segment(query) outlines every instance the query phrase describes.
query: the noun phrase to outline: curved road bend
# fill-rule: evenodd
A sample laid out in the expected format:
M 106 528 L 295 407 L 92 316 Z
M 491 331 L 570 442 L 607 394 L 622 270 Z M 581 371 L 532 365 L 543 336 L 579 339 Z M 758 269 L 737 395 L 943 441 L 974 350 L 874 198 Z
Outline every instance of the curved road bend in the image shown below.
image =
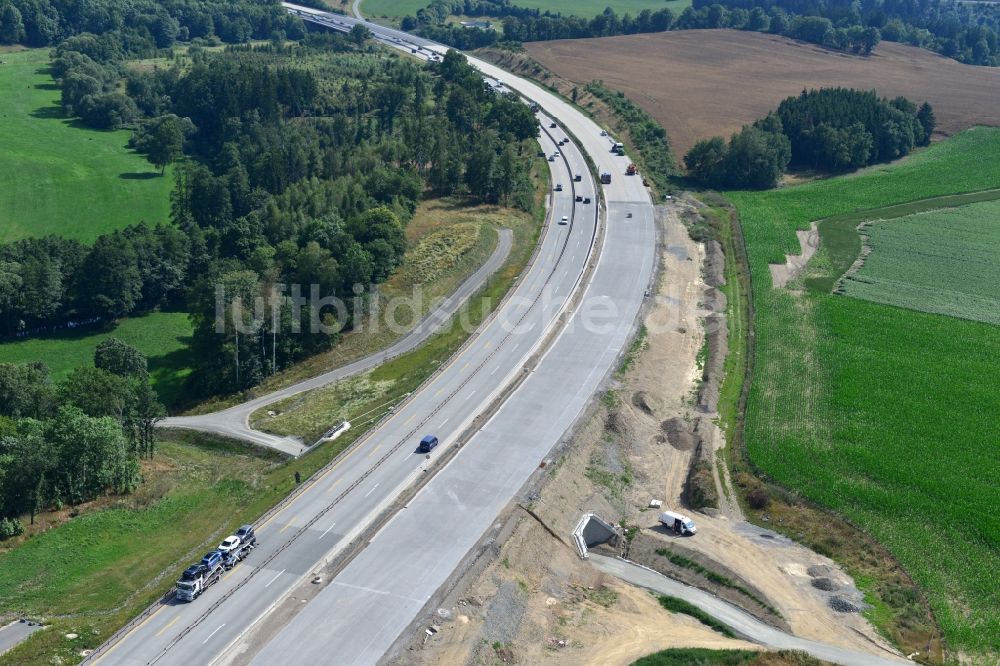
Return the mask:
M 778 630 L 758 620 L 744 611 L 704 591 L 686 585 L 631 562 L 605 556 L 592 552 L 588 556 L 593 565 L 600 570 L 630 583 L 663 594 L 680 598 L 698 607 L 750 640 L 776 650 L 796 650 L 806 652 L 817 659 L 846 666 L 897 666 L 911 662 L 900 657 L 892 658 L 887 652 L 885 657 L 880 657 L 794 636 Z
M 469 59 L 490 78 L 505 77 L 507 87 L 542 105 L 578 140 L 599 168 L 612 173 L 612 184 L 603 187 L 608 206 L 606 231 L 593 275 L 584 287 L 584 300 L 525 381 L 458 453 L 297 616 L 292 619 L 254 658 L 252 664 L 266 665 L 285 662 L 318 663 L 334 654 L 338 664 L 373 664 L 384 658 L 403 633 L 432 608 L 434 596 L 517 493 L 552 447 L 570 430 L 615 365 L 634 328 L 637 315 L 653 273 L 656 255 L 654 215 L 649 195 L 638 179 L 623 176 L 629 159 L 612 154 L 610 138 L 600 136 L 600 128 L 574 108 L 538 86 L 509 75 L 485 63 Z M 369 26 L 376 36 L 391 43 L 400 37 L 391 31 Z M 597 315 L 590 325 L 584 323 L 588 313 Z
M 307 450 L 308 445 L 295 438 L 278 436 L 253 429 L 249 424 L 250 416 L 259 409 L 290 396 L 326 385 L 370 370 L 393 358 L 413 350 L 441 329 L 470 297 L 478 291 L 505 262 L 512 248 L 512 233 L 510 229 L 498 229 L 498 243 L 488 260 L 468 278 L 413 329 L 387 348 L 322 374 L 227 409 L 203 415 L 165 418 L 158 423 L 158 427 L 190 429 L 209 432 L 239 439 L 297 456 Z
M 571 184 L 563 192 L 553 192 L 549 220 L 569 219 L 568 224 L 547 224 L 534 259 L 509 297 L 454 358 L 418 392 L 401 405 L 384 423 L 358 441 L 339 461 L 318 476 L 292 500 L 257 527 L 261 546 L 243 563 L 191 604 L 171 602 L 160 605 L 115 643 L 106 647 L 93 659 L 108 664 L 210 664 L 258 622 L 306 576 L 351 541 L 407 487 L 426 472 L 428 461 L 413 451 L 421 435 L 431 432 L 442 440 L 437 452 L 449 447 L 516 377 L 524 374 L 524 366 L 550 332 L 562 310 L 577 289 L 592 252 L 597 229 L 597 206 L 574 203 L 574 191 L 593 195 L 595 186 L 580 150 L 570 144 L 562 148 L 563 158 L 551 164 L 554 181 Z M 556 144 L 547 133 L 550 119 L 541 116 L 545 130 L 539 140 L 547 154 L 556 151 Z M 581 183 L 572 182 L 574 172 L 582 175 Z

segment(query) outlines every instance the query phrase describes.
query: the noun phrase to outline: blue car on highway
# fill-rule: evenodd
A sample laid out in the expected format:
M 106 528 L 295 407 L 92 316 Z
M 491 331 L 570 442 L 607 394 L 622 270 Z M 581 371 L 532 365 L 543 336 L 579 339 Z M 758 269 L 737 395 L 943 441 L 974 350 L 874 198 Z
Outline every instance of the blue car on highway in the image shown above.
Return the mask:
M 419 453 L 428 453 L 438 445 L 439 441 L 437 437 L 432 435 L 425 435 L 422 439 L 417 449 Z

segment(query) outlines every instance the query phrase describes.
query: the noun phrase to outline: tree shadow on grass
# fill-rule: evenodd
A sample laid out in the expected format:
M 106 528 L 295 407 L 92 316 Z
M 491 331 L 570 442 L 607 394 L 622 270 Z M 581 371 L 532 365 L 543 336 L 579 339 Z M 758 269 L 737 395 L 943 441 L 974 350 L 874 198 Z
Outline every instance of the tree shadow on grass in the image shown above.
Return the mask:
M 151 376 L 154 380 L 156 392 L 163 403 L 170 411 L 174 411 L 191 403 L 191 399 L 186 396 L 186 381 L 195 362 L 194 354 L 191 350 L 192 336 L 179 336 L 177 340 L 183 347 L 165 354 L 148 357 L 148 365 Z
M 119 179 L 132 180 L 148 180 L 160 177 L 161 173 L 153 171 L 155 172 L 126 172 L 119 174 Z
M 30 114 L 33 118 L 42 119 L 66 119 L 63 109 L 57 105 L 53 105 L 51 106 L 41 107 L 31 112 Z

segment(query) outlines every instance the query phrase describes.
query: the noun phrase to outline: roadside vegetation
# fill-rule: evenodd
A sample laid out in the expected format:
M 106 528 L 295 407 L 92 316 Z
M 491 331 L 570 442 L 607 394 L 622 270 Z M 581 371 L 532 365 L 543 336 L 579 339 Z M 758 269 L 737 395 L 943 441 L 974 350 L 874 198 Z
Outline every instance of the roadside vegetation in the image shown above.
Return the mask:
M 63 114 L 60 102 L 60 92 L 51 75 L 48 49 L 34 49 L 0 54 L 0 99 L 4 100 L 0 123 L 3 149 L 0 153 L 0 243 L 54 234 L 86 242 L 92 241 L 99 235 L 143 221 L 153 225 L 169 219 L 169 193 L 173 182 L 170 171 L 163 177 L 142 157 L 127 148 L 129 131 L 104 132 L 88 129 Z
M 698 607 L 682 599 L 669 596 L 659 596 L 659 603 L 664 609 L 674 613 L 679 613 L 691 616 L 706 626 L 728 638 L 735 638 L 736 634 L 726 625 L 722 623 Z
M 631 666 L 819 666 L 824 663 L 817 660 L 804 653 L 787 651 L 774 652 L 742 650 L 714 650 L 702 648 L 675 648 L 658 652 L 635 661 Z
M 842 561 L 870 597 L 872 621 L 901 645 L 934 647 L 933 625 L 920 609 L 925 594 L 951 654 L 996 655 L 1000 633 L 1000 599 L 986 572 L 1000 567 L 993 545 L 1000 539 L 992 516 L 1000 483 L 995 466 L 987 463 L 997 430 L 987 415 L 1000 409 L 990 378 L 1000 375 L 1000 349 L 995 326 L 872 303 L 812 289 L 772 289 L 768 266 L 800 251 L 793 230 L 806 228 L 811 221 L 879 206 L 893 206 L 932 197 L 996 188 L 1000 180 L 1000 130 L 976 128 L 894 164 L 853 175 L 765 193 L 733 192 L 728 195 L 740 213 L 753 279 L 756 350 L 745 425 L 746 451 L 755 469 L 774 482 L 843 515 L 884 544 L 905 569 L 884 569 L 874 543 L 848 543 L 850 530 L 818 529 L 824 519 L 806 506 L 810 520 L 795 519 L 796 496 L 762 485 L 737 467 L 735 480 L 746 491 L 763 490 L 750 514 Z M 823 266 L 822 248 L 813 260 Z M 940 243 L 950 242 L 942 227 Z M 911 575 L 920 592 L 907 584 Z

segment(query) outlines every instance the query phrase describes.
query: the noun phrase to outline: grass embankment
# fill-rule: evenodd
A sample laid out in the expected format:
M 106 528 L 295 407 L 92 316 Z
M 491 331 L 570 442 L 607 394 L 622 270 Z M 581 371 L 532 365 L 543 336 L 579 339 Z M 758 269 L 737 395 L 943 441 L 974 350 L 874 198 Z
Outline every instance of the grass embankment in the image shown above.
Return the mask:
M 163 433 L 155 459 L 144 464 L 145 483 L 133 497 L 105 499 L 106 504 L 88 509 L 98 509 L 18 544 L 14 549 L 0 555 L 0 613 L 21 612 L 50 621 L 52 626 L 0 657 L 0 666 L 76 662 L 80 649 L 93 648 L 169 589 L 179 573 L 238 525 L 255 520 L 293 490 L 296 471 L 307 480 L 365 433 L 362 421 L 334 442 L 325 442 L 297 460 L 281 462 L 268 453 L 246 446 L 192 433 Z M 510 259 L 474 302 L 471 313 L 487 312 L 484 303 L 496 304 L 517 277 L 534 249 L 544 212 L 542 201 L 548 190 L 547 165 L 536 171 L 537 187 L 536 215 L 529 219 L 515 215 L 511 226 L 518 230 Z M 374 381 L 391 381 L 394 387 L 417 384 L 462 341 L 462 330 L 452 326 L 420 349 L 379 369 Z M 63 638 L 69 632 L 80 634 L 74 642 Z M 80 612 L 80 617 L 55 617 Z
M 109 337 L 116 337 L 137 348 L 147 355 L 152 383 L 162 401 L 168 406 L 180 399 L 184 379 L 190 372 L 192 364 L 188 346 L 192 330 L 187 314 L 174 312 L 157 312 L 145 316 L 122 320 L 113 330 L 97 332 L 92 328 L 61 332 L 55 335 L 10 342 L 0 343 L 0 363 L 27 363 L 42 360 L 50 369 L 55 380 L 66 377 L 74 368 L 93 365 L 94 352 L 99 343 Z
M 505 264 L 480 292 L 469 300 L 466 315 L 455 318 L 440 332 L 433 336 L 419 348 L 362 375 L 283 400 L 252 415 L 253 426 L 278 434 L 300 436 L 310 443 L 338 420 L 347 420 L 360 426 L 369 425 L 421 384 L 436 369 L 446 362 L 469 336 L 469 332 L 479 325 L 497 305 L 526 264 L 536 244 L 544 208 L 540 198 L 534 216 L 510 211 L 502 223 L 513 230 L 514 241 L 510 256 Z M 456 209 L 450 212 L 443 209 L 435 211 L 434 220 L 452 219 L 452 226 L 474 224 L 469 218 L 477 218 L 484 235 L 496 237 L 491 227 L 502 221 Z M 536 177 L 541 185 L 547 184 L 547 175 L 538 170 Z M 400 273 L 403 282 L 413 272 L 405 270 Z M 268 411 L 278 412 L 274 417 L 267 416 Z M 414 263 L 423 263 L 417 256 Z M 394 287 L 403 290 L 402 283 Z M 541 186 L 537 191 L 543 196 Z
M 1000 590 L 993 572 L 1000 570 L 1000 526 L 995 509 L 1000 502 L 1000 470 L 994 457 L 1000 436 L 994 416 L 1000 409 L 994 378 L 1000 375 L 1000 336 L 995 326 L 872 303 L 813 290 L 772 289 L 769 265 L 799 251 L 795 230 L 808 228 L 809 221 L 939 196 L 990 189 L 1000 185 L 1000 130 L 976 128 L 918 153 L 897 164 L 881 166 L 852 175 L 768 192 L 733 192 L 729 196 L 740 212 L 752 271 L 755 314 L 755 367 L 746 412 L 745 447 L 753 464 L 771 480 L 841 514 L 883 543 L 906 569 L 929 600 L 951 652 L 991 659 L 1000 653 Z M 908 583 L 907 574 L 886 563 L 875 544 L 853 541 L 851 531 L 801 518 L 783 502 L 768 508 L 770 524 L 845 562 L 873 603 L 872 620 L 901 645 L 934 653 L 934 626 L 921 610 L 921 597 Z M 822 247 L 815 258 L 817 267 L 831 260 Z
M 819 666 L 823 663 L 803 653 L 786 651 L 774 652 L 759 652 L 747 650 L 714 650 L 702 648 L 676 648 L 662 651 L 649 655 L 633 662 L 631 666 Z
M 4 100 L 0 121 L 3 148 L 0 152 L 0 242 L 54 234 L 89 242 L 101 234 L 143 221 L 152 224 L 169 222 L 170 169 L 164 177 L 141 156 L 126 148 L 130 131 L 100 131 L 89 129 L 63 116 L 60 104 L 60 92 L 48 72 L 49 49 L 39 49 L 2 54 L 0 69 L 0 99 Z

